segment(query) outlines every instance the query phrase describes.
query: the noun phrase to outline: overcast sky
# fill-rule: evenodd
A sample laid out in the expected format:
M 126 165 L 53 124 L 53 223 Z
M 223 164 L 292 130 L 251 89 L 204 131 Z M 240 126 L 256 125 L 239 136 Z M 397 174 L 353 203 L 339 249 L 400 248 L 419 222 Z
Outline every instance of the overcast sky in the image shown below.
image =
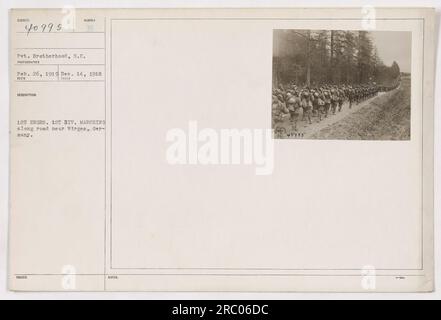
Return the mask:
M 411 72 L 411 32 L 391 31 L 375 31 L 371 33 L 373 42 L 376 46 L 380 57 L 383 61 L 385 65 L 390 66 L 395 60 L 399 65 L 401 72 Z

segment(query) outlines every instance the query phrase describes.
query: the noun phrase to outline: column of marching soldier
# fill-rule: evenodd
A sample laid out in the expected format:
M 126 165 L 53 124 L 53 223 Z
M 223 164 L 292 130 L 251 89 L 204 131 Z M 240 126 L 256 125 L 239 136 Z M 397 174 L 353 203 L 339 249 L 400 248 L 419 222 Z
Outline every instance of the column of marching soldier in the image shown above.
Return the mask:
M 353 105 L 375 96 L 381 91 L 389 91 L 395 89 L 401 83 L 398 81 L 392 86 L 378 86 L 374 83 L 370 84 L 356 85 L 323 85 L 319 87 L 311 88 L 307 86 L 303 87 L 299 87 L 294 84 L 289 84 L 286 88 L 282 85 L 273 90 L 272 103 L 272 112 L 273 124 L 279 122 L 289 119 L 293 126 L 294 130 L 297 130 L 297 123 L 302 113 L 302 121 L 307 121 L 312 124 L 311 116 L 316 116 L 318 122 L 327 117 L 341 111 L 345 101 L 348 101 L 350 109 Z

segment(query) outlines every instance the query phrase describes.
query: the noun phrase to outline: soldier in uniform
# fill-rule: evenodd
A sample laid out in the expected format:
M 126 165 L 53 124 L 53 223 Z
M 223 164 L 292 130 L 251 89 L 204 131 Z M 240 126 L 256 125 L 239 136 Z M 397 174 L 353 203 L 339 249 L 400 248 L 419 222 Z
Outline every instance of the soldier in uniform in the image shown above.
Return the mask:
M 352 104 L 354 99 L 354 90 L 353 88 L 349 88 L 348 92 L 349 108 L 350 109 L 352 108 Z
M 337 108 L 338 102 L 338 96 L 336 90 L 337 89 L 333 89 L 335 88 L 331 89 L 331 102 L 332 114 L 335 114 Z
M 297 124 L 300 110 L 300 100 L 296 93 L 294 93 L 294 94 L 292 97 L 291 96 L 287 102 L 287 106 L 290 114 L 290 120 L 293 125 L 294 130 L 297 130 Z
M 356 89 L 356 103 L 359 104 L 361 100 L 361 87 L 358 86 Z
M 338 92 L 338 110 L 339 112 L 343 109 L 342 108 L 345 98 L 344 89 L 340 89 Z
M 331 103 L 331 96 L 329 91 L 327 90 L 325 90 L 324 93 L 324 110 L 325 118 L 327 118 L 330 109 Z
M 313 90 L 312 93 L 313 98 L 312 102 L 313 106 L 313 115 L 317 115 L 315 116 L 319 117 L 320 110 L 319 99 L 319 92 L 317 90 Z
M 317 113 L 318 118 L 318 122 L 320 122 L 322 118 L 322 114 L 324 113 L 325 105 L 325 98 L 323 92 L 317 92 L 317 98 L 314 100 L 317 101 L 318 108 Z
M 276 95 L 273 95 L 272 100 L 272 114 L 273 120 L 274 122 L 278 122 L 282 120 L 281 116 L 283 112 L 280 111 L 283 111 L 283 105 L 282 103 Z
M 303 115 L 302 120 L 305 120 L 305 117 L 307 117 L 310 125 L 312 123 L 311 120 L 312 106 L 313 108 L 312 100 L 312 96 L 309 91 L 308 89 L 304 91 L 301 98 L 301 104 L 303 111 Z

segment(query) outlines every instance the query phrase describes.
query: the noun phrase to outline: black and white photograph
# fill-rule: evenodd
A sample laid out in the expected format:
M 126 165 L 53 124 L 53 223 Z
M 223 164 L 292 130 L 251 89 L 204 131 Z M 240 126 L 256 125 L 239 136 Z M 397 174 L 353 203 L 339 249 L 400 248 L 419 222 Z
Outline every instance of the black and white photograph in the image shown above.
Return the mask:
M 410 32 L 402 31 L 330 30 L 286 30 L 273 30 L 272 111 L 272 127 L 275 139 L 369 140 L 411 140 L 411 56 L 412 38 Z

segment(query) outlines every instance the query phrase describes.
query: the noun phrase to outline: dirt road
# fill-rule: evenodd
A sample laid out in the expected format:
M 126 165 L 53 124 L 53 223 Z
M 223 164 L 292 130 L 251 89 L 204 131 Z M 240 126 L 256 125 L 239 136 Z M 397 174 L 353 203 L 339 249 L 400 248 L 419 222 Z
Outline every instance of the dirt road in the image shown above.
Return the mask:
M 357 105 L 353 105 L 350 110 L 348 102 L 344 104 L 341 112 L 337 111 L 335 115 L 331 115 L 319 122 L 317 117 L 312 117 L 312 125 L 305 121 L 299 121 L 298 125 L 297 132 L 293 130 L 292 124 L 287 120 L 277 124 L 277 127 L 284 127 L 287 133 L 281 138 L 320 139 L 337 139 L 360 140 L 408 140 L 410 137 L 410 78 L 403 78 L 400 87 L 389 92 L 379 94 L 375 97 L 367 100 Z

